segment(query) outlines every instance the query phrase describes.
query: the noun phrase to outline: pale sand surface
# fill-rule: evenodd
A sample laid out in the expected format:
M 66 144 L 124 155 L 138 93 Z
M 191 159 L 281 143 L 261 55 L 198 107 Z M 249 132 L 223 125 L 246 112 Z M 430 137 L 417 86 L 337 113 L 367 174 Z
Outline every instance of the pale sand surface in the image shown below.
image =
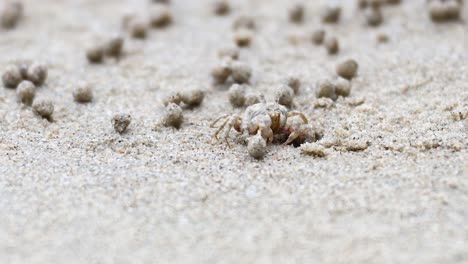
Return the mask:
M 468 27 L 465 23 L 434 24 L 428 19 L 423 0 L 403 0 L 404 5 L 385 9 L 385 23 L 376 30 L 364 27 L 352 2 L 347 0 L 340 25 L 326 27 L 329 33 L 339 36 L 343 48 L 337 56 L 329 57 L 323 48 L 304 41 L 295 46 L 287 42 L 288 35 L 295 34 L 299 37 L 319 26 L 318 1 L 308 1 L 306 22 L 298 27 L 288 24 L 285 11 L 291 1 L 267 0 L 235 1 L 233 13 L 227 17 L 214 17 L 207 7 L 208 1 L 174 0 L 171 6 L 176 23 L 166 30 L 152 30 L 146 41 L 126 39 L 126 54 L 118 64 L 110 60 L 104 65 L 88 65 L 83 50 L 94 34 L 104 34 L 119 29 L 121 16 L 130 9 L 145 12 L 147 1 L 77 0 L 26 0 L 25 17 L 14 31 L 0 31 L 0 73 L 11 62 L 20 59 L 44 61 L 49 67 L 47 86 L 39 89 L 36 97 L 52 99 L 55 104 L 54 123 L 42 120 L 16 102 L 14 91 L 0 87 L 0 263 L 468 263 L 468 120 Z M 245 146 L 236 142 L 236 133 L 232 133 L 232 148 L 214 142 L 209 124 L 216 116 L 234 111 L 227 99 L 226 89 L 212 87 L 209 72 L 217 62 L 216 50 L 231 44 L 231 20 L 242 12 L 256 16 L 259 28 L 252 47 L 242 51 L 241 58 L 254 68 L 253 86 L 271 98 L 271 91 L 288 73 L 298 73 L 305 83 L 296 101 L 296 108 L 324 129 L 324 141 L 369 142 L 369 148 L 359 152 L 350 152 L 338 147 L 327 148 L 328 157 L 319 158 L 302 154 L 299 147 L 271 145 L 264 160 L 257 161 L 248 156 Z M 333 76 L 335 63 L 351 56 L 359 62 L 359 75 L 354 81 L 350 100 L 365 99 L 364 104 L 355 107 L 340 99 L 329 109 L 315 108 L 314 87 L 317 81 Z M 188 89 L 192 87 L 203 88 L 208 93 L 201 107 L 185 111 L 186 120 L 180 130 L 153 128 L 163 114 L 162 99 L 171 91 Z M 72 91 L 78 80 L 87 80 L 95 86 L 95 101 L 87 106 L 73 103 Z M 119 111 L 131 113 L 133 121 L 127 133 L 120 135 L 113 131 L 109 118 Z M 378 32 L 386 32 L 391 40 L 386 44 L 377 44 L 375 38 Z M 464 6 L 464 17 L 468 17 L 468 7 Z M 426 85 L 412 86 L 427 81 Z

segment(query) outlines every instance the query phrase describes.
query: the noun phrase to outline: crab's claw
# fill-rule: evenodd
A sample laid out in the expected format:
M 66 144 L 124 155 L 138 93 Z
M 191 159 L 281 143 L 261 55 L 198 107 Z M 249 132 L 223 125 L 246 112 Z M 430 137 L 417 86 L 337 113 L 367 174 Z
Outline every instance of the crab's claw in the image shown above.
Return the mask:
M 307 142 L 313 142 L 317 140 L 317 135 L 316 131 L 312 125 L 308 124 L 304 124 L 291 131 L 288 138 L 283 144 L 283 145 L 287 145 L 292 143 L 297 140 L 300 141 L 300 144 Z

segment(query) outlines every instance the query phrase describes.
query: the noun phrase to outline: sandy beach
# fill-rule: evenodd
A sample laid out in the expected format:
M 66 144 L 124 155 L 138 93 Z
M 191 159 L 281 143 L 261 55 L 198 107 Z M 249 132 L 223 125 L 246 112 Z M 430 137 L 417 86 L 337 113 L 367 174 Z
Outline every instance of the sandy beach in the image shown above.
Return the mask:
M 354 1 L 342 1 L 342 13 L 339 23 L 323 25 L 320 21 L 320 9 L 326 1 L 304 1 L 306 10 L 303 24 L 289 23 L 287 13 L 291 0 L 231 0 L 231 12 L 225 16 L 214 16 L 209 0 L 174 0 L 169 4 L 174 22 L 165 29 L 149 29 L 147 39 L 132 39 L 121 27 L 122 17 L 130 12 L 145 15 L 152 4 L 145 0 L 40 0 L 23 0 L 24 16 L 13 30 L 0 29 L 0 74 L 9 64 L 21 61 L 40 61 L 49 67 L 45 86 L 37 88 L 36 99 L 52 100 L 55 108 L 52 123 L 39 117 L 28 107 L 17 102 L 15 90 L 0 87 L 0 263 L 468 263 L 468 25 L 468 4 L 463 5 L 462 21 L 435 23 L 429 19 L 425 0 L 403 0 L 401 4 L 383 8 L 384 23 L 376 28 L 365 25 Z M 294 99 L 294 110 L 302 112 L 324 135 L 317 143 L 325 146 L 326 156 L 320 157 L 304 154 L 301 147 L 268 144 L 266 157 L 258 161 L 250 156 L 234 130 L 228 139 L 232 147 L 214 139 L 210 123 L 221 115 L 243 112 L 229 103 L 227 85 L 214 85 L 209 72 L 219 63 L 218 50 L 233 44 L 232 21 L 242 13 L 254 17 L 257 25 L 250 47 L 241 49 L 239 60 L 252 66 L 251 86 L 269 101 L 274 100 L 272 91 L 289 75 L 298 76 L 303 84 Z M 350 96 L 323 104 L 315 95 L 318 81 L 335 77 L 335 65 L 350 57 L 360 63 L 357 77 L 353 79 Z M 184 110 L 184 121 L 180 129 L 159 126 L 164 114 L 163 100 L 175 91 L 186 91 L 194 88 L 204 90 L 205 97 L 200 107 Z M 89 64 L 84 50 L 91 41 L 119 32 L 125 35 L 124 54 L 119 60 L 106 59 L 103 64 Z M 310 32 L 321 27 L 340 40 L 340 52 L 329 56 L 324 48 L 310 43 Z M 74 103 L 72 92 L 81 80 L 93 86 L 94 98 L 90 104 Z M 112 115 L 122 112 L 130 114 L 133 120 L 124 134 L 115 133 L 111 123 Z M 388 35 L 388 43 L 379 43 L 376 37 L 382 34 Z

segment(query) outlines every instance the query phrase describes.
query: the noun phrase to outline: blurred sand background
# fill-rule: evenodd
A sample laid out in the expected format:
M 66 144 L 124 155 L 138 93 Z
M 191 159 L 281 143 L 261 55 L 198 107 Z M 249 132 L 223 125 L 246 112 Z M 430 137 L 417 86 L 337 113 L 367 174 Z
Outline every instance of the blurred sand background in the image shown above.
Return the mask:
M 42 120 L 16 102 L 14 90 L 0 88 L 0 263 L 468 263 L 468 120 L 468 28 L 465 22 L 435 24 L 429 20 L 423 0 L 404 0 L 400 6 L 384 8 L 384 25 L 377 28 L 365 27 L 353 1 L 343 1 L 343 15 L 340 24 L 325 26 L 328 32 L 339 37 L 342 49 L 338 55 L 331 56 L 305 39 L 311 30 L 320 26 L 319 7 L 325 1 L 307 1 L 306 21 L 301 25 L 289 24 L 286 11 L 292 2 L 285 0 L 234 0 L 232 13 L 226 17 L 214 17 L 209 6 L 211 1 L 173 0 L 171 6 L 175 24 L 163 30 L 151 30 L 147 40 L 125 39 L 125 55 L 118 63 L 110 60 L 103 65 L 89 65 L 84 55 L 85 46 L 97 35 L 105 36 L 120 29 L 121 17 L 128 11 L 146 12 L 148 1 L 76 0 L 24 0 L 25 16 L 15 30 L 0 30 L 0 73 L 10 63 L 21 59 L 42 61 L 50 67 L 47 85 L 38 90 L 37 98 L 49 98 L 55 102 L 54 123 Z M 230 105 L 225 88 L 212 86 L 209 72 L 218 61 L 216 54 L 219 49 L 232 44 L 231 24 L 234 17 L 246 13 L 256 17 L 258 29 L 251 48 L 243 49 L 240 59 L 253 67 L 252 86 L 270 97 L 272 88 L 288 74 L 298 74 L 304 82 L 295 107 L 324 129 L 325 140 L 366 142 L 369 146 L 364 151 L 353 152 L 331 147 L 324 159 L 306 155 L 292 146 L 271 145 L 265 158 L 258 162 L 249 156 L 244 145 L 235 143 L 235 133 L 231 134 L 232 148 L 214 142 L 209 124 L 217 116 L 235 111 Z M 359 62 L 359 76 L 354 80 L 351 96 L 348 100 L 339 100 L 329 108 L 315 108 L 314 88 L 317 81 L 334 76 L 335 63 L 352 57 Z M 186 120 L 181 129 L 154 129 L 163 112 L 162 99 L 172 91 L 193 88 L 202 88 L 208 92 L 201 107 L 184 112 Z M 94 85 L 95 101 L 82 106 L 73 102 L 72 90 L 81 79 Z M 113 114 L 121 111 L 131 113 L 133 120 L 126 134 L 120 135 L 113 131 L 110 120 Z M 388 34 L 389 42 L 381 45 L 375 40 L 378 33 Z M 364 100 L 360 106 L 351 105 L 349 100 Z M 299 40 L 295 46 L 288 41 L 291 37 Z M 468 8 L 465 4 L 463 16 L 468 19 Z

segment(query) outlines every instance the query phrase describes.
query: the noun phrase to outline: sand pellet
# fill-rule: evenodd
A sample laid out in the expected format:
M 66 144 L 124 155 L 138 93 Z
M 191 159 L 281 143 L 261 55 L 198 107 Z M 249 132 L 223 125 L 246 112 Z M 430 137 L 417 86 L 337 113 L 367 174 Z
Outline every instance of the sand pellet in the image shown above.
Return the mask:
M 74 88 L 73 95 L 74 101 L 80 103 L 88 103 L 92 101 L 93 99 L 93 91 L 90 85 L 86 83 L 82 82 L 83 83 L 79 83 L 75 89 Z
M 251 30 L 247 29 L 239 29 L 234 33 L 234 37 L 233 37 L 235 44 L 239 47 L 245 47 L 250 46 L 253 37 L 253 33 Z
M 26 80 L 27 79 L 27 75 L 30 64 L 29 62 L 24 61 L 19 63 L 18 62 L 17 67 L 18 67 L 22 78 Z
M 321 29 L 319 29 L 314 31 L 313 31 L 311 35 L 311 39 L 313 43 L 317 45 L 321 45 L 324 41 L 326 33 L 325 30 Z
M 301 148 L 302 153 L 318 157 L 325 157 L 327 154 L 324 147 L 321 145 L 317 143 L 309 142 L 302 144 L 300 148 Z
M 165 110 L 163 120 L 163 124 L 166 126 L 170 126 L 176 128 L 180 128 L 181 125 L 183 121 L 183 112 L 180 106 L 172 103 L 167 106 Z
M 163 100 L 164 105 L 166 106 L 172 103 L 179 105 L 182 101 L 182 100 L 181 96 L 179 92 L 177 92 L 170 95 Z
M 224 84 L 231 74 L 232 73 L 232 69 L 228 62 L 225 61 L 221 63 L 221 64 L 214 67 L 211 72 L 211 75 L 213 79 L 215 84 Z
M 294 23 L 302 23 L 304 19 L 305 8 L 304 7 L 302 4 L 296 3 L 290 8 L 289 13 L 289 20 Z
M 155 5 L 150 11 L 150 24 L 152 27 L 159 28 L 165 27 L 172 23 L 173 17 L 172 19 L 172 14 L 168 6 L 166 5 Z
M 435 22 L 442 22 L 446 21 L 457 20 L 460 18 L 460 14 L 462 9 L 462 2 L 454 0 L 430 0 L 428 3 L 428 8 L 431 19 Z
M 37 87 L 43 85 L 48 75 L 48 71 L 47 67 L 43 64 L 37 63 L 32 63 L 34 64 L 30 65 L 27 71 L 27 79 L 34 83 Z
M 336 92 L 336 88 L 334 84 L 330 81 L 329 80 L 325 80 L 325 81 L 320 82 L 317 88 L 316 93 L 317 98 L 324 98 L 322 97 L 333 99 L 331 100 L 336 100 L 337 97 Z
M 240 107 L 244 106 L 246 99 L 246 95 L 245 97 L 246 91 L 246 86 L 237 84 L 233 84 L 229 89 L 228 94 L 230 103 L 235 107 Z
M 252 68 L 247 64 L 242 62 L 236 61 L 234 61 L 231 65 L 232 72 L 232 76 L 233 80 L 237 83 L 248 83 L 250 80 L 252 73 Z
M 124 133 L 131 122 L 131 117 L 129 114 L 119 113 L 121 114 L 117 114 L 112 117 L 111 122 L 113 126 L 114 130 L 120 134 Z
M 376 39 L 378 43 L 386 43 L 390 41 L 390 37 L 387 34 L 383 33 L 379 33 L 376 35 Z
M 275 101 L 279 104 L 283 105 L 289 108 L 292 106 L 294 97 L 294 90 L 288 86 L 286 85 L 281 85 L 275 89 Z
M 0 24 L 3 28 L 10 29 L 14 28 L 18 23 L 23 14 L 23 5 L 21 2 L 17 1 L 13 1 L 5 0 L 2 7 L 0 4 Z
M 379 26 L 383 21 L 383 16 L 380 8 L 369 7 L 371 8 L 366 8 L 364 12 L 364 16 L 367 24 L 370 26 Z
M 244 15 L 241 15 L 234 20 L 233 25 L 233 29 L 236 30 L 243 29 L 241 28 L 253 30 L 257 27 L 256 26 L 254 19 L 252 17 Z
M 258 134 L 249 138 L 248 143 L 247 149 L 250 156 L 256 159 L 261 159 L 265 156 L 267 149 L 266 142 L 263 138 L 259 132 Z
M 17 90 L 16 89 L 18 101 L 26 105 L 31 106 L 33 101 L 35 97 L 36 89 L 35 85 L 31 82 L 27 80 L 23 81 L 18 85 Z
M 205 94 L 202 90 L 198 89 L 192 89 L 181 93 L 180 95 L 182 102 L 186 105 L 190 107 L 195 107 L 200 105 L 203 101 Z
M 322 12 L 322 22 L 327 23 L 336 23 L 339 21 L 341 13 L 341 7 L 336 5 L 329 5 L 325 6 Z
M 6 88 L 11 88 L 13 89 L 17 87 L 19 83 L 23 80 L 20 70 L 16 65 L 8 65 L 5 70 L 2 76 L 2 80 L 3 84 Z
M 333 55 L 339 52 L 339 48 L 340 48 L 338 40 L 336 37 L 329 37 L 325 39 L 325 47 L 328 53 L 328 54 Z
M 234 60 L 240 59 L 239 58 L 239 54 L 240 52 L 238 48 L 236 47 L 225 47 L 227 48 L 223 48 L 218 51 L 218 57 L 222 59 L 228 58 Z
M 147 30 L 148 30 L 147 26 L 147 22 L 143 20 L 137 20 L 135 19 L 129 23 L 129 30 L 130 34 L 133 38 L 142 39 L 146 38 L 147 34 Z
M 338 96 L 347 97 L 350 95 L 351 91 L 351 82 L 347 80 L 342 78 L 338 78 L 334 83 L 335 87 L 335 94 Z
M 228 14 L 230 11 L 230 6 L 228 1 L 226 0 L 216 0 L 213 4 L 213 12 L 217 15 L 222 16 Z
M 41 100 L 33 103 L 33 112 L 38 115 L 50 121 L 52 117 L 52 115 L 54 111 L 54 106 L 52 102 L 48 100 Z
M 253 91 L 248 91 L 245 96 L 245 101 L 244 106 L 248 107 L 249 106 L 262 102 L 266 101 L 265 100 L 263 96 L 257 92 Z
M 293 90 L 296 95 L 298 93 L 301 86 L 301 81 L 299 77 L 292 75 L 293 76 L 288 76 L 285 81 L 286 84 Z
M 104 51 L 105 55 L 118 58 L 121 56 L 123 48 L 124 42 L 123 36 L 117 35 L 108 39 L 106 43 L 104 45 Z
M 104 53 L 104 48 L 102 45 L 96 44 L 92 44 L 94 45 L 90 45 L 86 50 L 86 56 L 87 60 L 91 63 L 100 63 L 103 61 Z
M 342 77 L 349 80 L 353 78 L 357 73 L 358 68 L 358 64 L 355 60 L 351 59 L 349 59 L 337 64 L 335 68 L 337 74 Z

